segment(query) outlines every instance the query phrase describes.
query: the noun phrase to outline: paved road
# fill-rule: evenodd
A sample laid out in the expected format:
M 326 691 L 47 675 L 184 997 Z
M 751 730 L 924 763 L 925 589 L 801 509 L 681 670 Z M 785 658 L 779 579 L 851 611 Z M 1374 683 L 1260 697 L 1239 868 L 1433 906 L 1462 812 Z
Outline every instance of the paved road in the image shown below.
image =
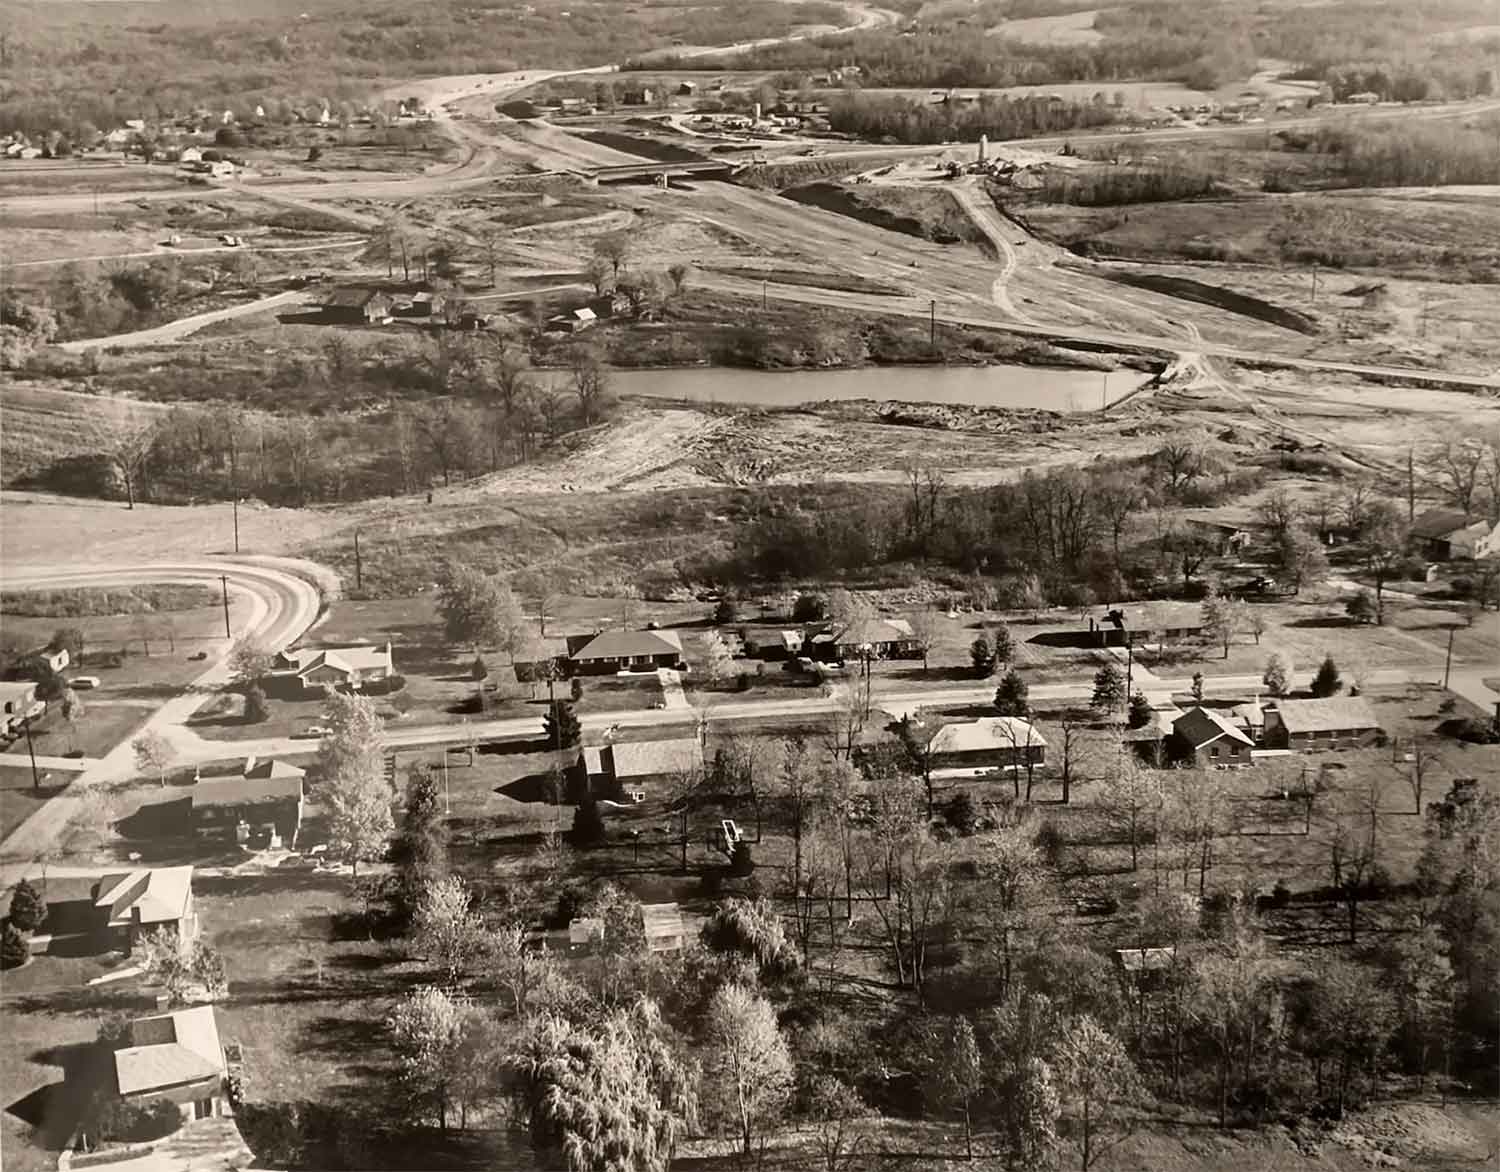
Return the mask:
M 290 254 L 337 250 L 365 246 L 367 242 L 364 236 L 352 239 L 325 241 L 309 244 L 257 246 L 252 244 L 231 245 L 175 246 L 161 245 L 148 250 L 48 258 L 10 263 L 10 268 L 21 268 L 85 262 L 105 262 L 130 259 L 175 257 L 186 258 L 230 252 L 257 254 Z
M 285 291 L 274 295 L 222 309 L 189 316 L 153 328 L 121 334 L 61 343 L 60 348 L 72 354 L 102 348 L 125 348 L 146 346 L 178 341 L 211 324 L 251 315 L 284 306 L 294 306 L 306 302 L 309 295 L 304 291 Z
M 240 602 L 235 637 L 252 636 L 265 648 L 283 648 L 312 624 L 321 609 L 322 597 L 309 578 L 297 573 L 293 562 L 270 558 L 163 563 L 154 565 L 34 567 L 5 571 L 0 582 L 5 589 L 36 587 L 120 586 L 164 582 L 218 586 L 222 575 Z M 141 726 L 82 773 L 67 790 L 45 803 L 0 844 L 0 883 L 9 887 L 33 862 L 49 853 L 78 809 L 88 786 L 127 779 L 136 773 L 130 740 L 148 730 L 164 732 L 181 726 L 206 699 L 228 681 L 230 672 L 225 658 L 232 640 L 220 641 L 212 664 L 181 694 L 169 700 L 145 719 Z

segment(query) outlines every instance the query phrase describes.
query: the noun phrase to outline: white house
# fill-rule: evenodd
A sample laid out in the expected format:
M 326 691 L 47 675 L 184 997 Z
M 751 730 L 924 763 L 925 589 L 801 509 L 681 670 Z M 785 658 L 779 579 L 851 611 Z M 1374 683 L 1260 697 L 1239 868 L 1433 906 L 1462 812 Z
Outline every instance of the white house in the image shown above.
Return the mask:
M 370 645 L 330 648 L 300 648 L 282 652 L 277 658 L 274 675 L 297 678 L 304 689 L 347 687 L 356 690 L 368 684 L 385 680 L 394 675 L 392 645 L 388 642 L 382 647 Z

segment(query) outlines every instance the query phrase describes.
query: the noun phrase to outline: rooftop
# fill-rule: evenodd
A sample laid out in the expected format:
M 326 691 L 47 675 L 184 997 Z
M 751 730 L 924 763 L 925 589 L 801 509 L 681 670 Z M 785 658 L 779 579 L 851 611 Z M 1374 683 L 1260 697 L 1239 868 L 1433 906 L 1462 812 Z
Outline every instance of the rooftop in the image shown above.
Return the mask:
M 570 657 L 575 660 L 620 659 L 642 656 L 682 655 L 682 646 L 677 633 L 669 631 L 643 630 L 639 631 L 606 631 L 595 635 L 572 652 Z
M 303 793 L 302 772 L 299 768 L 293 776 L 244 777 L 201 781 L 193 786 L 191 801 L 193 809 L 250 805 L 302 798 Z M 281 763 L 267 761 L 266 765 L 276 765 Z
M 1380 728 L 1380 724 L 1365 698 L 1342 696 L 1322 699 L 1280 700 L 1276 707 L 1282 722 L 1290 733 Z
M 1412 522 L 1411 531 L 1412 535 L 1419 538 L 1439 539 L 1457 531 L 1484 523 L 1482 518 L 1466 514 L 1459 510 L 1445 509 L 1430 509 L 1417 516 Z
M 645 940 L 649 951 L 663 951 L 682 947 L 685 932 L 682 914 L 677 903 L 641 904 L 641 910 Z
M 1174 732 L 1197 749 L 1225 737 L 1247 746 L 1253 745 L 1251 738 L 1234 723 L 1217 712 L 1200 707 L 1195 707 L 1181 714 L 1173 723 Z
M 665 740 L 633 742 L 608 746 L 615 778 L 622 780 L 637 777 L 701 770 L 704 761 L 702 744 L 695 736 Z
M 331 291 L 321 303 L 326 306 L 345 308 L 362 308 L 377 298 L 384 296 L 380 291 L 361 287 L 340 287 Z
M 932 753 L 953 753 L 976 752 L 1007 748 L 1020 748 L 1028 746 L 1046 746 L 1046 741 L 1033 723 L 1019 718 L 1004 716 L 978 719 L 980 720 L 945 725 L 935 736 L 930 746 Z
M 114 1056 L 118 1090 L 123 1095 L 146 1092 L 222 1075 L 226 1069 L 214 1011 L 211 1006 L 201 1006 L 132 1022 L 130 1027 L 131 1045 L 116 1051 Z
M 391 647 L 389 642 L 382 647 L 369 644 L 331 648 L 300 648 L 282 653 L 282 659 L 290 665 L 293 672 L 300 676 L 322 666 L 347 673 L 376 670 L 393 671 Z
M 1104 607 L 1091 615 L 1098 625 L 1107 626 L 1116 625 L 1112 615 L 1118 612 L 1128 629 L 1148 631 L 1158 629 L 1200 629 L 1203 624 L 1201 603 L 1160 600 Z
M 95 903 L 97 907 L 114 909 L 111 917 L 124 916 L 135 910 L 141 923 L 160 923 L 178 920 L 185 914 L 191 894 L 192 865 L 137 870 L 106 875 L 99 881 Z

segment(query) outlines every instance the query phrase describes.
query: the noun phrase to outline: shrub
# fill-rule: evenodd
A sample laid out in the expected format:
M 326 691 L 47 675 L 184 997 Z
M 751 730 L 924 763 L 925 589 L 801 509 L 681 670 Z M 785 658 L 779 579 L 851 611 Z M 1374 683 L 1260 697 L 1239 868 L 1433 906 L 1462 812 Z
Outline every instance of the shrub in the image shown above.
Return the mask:
M 564 885 L 559 891 L 553 911 L 546 921 L 546 926 L 550 928 L 566 927 L 575 918 L 581 915 L 591 900 L 591 894 L 587 885 L 578 881 L 573 881 Z
M 1130 697 L 1128 715 L 1128 724 L 1130 728 L 1142 728 L 1150 722 L 1152 715 L 1152 710 L 1150 702 L 1142 692 L 1138 690 Z
M 182 1126 L 182 1116 L 176 1105 L 168 1100 L 158 1100 L 144 1106 L 117 1101 L 107 1107 L 99 1121 L 99 1130 L 106 1138 L 133 1143 L 149 1142 L 170 1135 Z
M 13 891 L 9 917 L 12 924 L 21 931 L 28 933 L 36 931 L 46 921 L 47 909 L 44 898 L 29 881 L 22 879 Z
M 1438 726 L 1439 733 L 1466 743 L 1484 745 L 1500 743 L 1500 721 L 1469 718 L 1456 718 L 1443 721 Z
M 1311 694 L 1317 698 L 1327 698 L 1336 695 L 1343 687 L 1339 670 L 1329 654 L 1321 664 L 1311 683 Z
M 752 678 L 750 674 L 746 672 L 741 672 L 737 674 L 736 683 L 737 691 L 746 692 L 750 690 L 752 686 Z
M 15 925 L 8 918 L 0 930 L 0 968 L 8 969 L 20 967 L 26 964 L 30 958 L 30 942 L 26 935 Z
M 733 623 L 737 620 L 738 614 L 737 604 L 733 597 L 726 595 L 717 603 L 713 612 L 713 622 L 718 625 L 724 625 Z
M 957 833 L 966 836 L 973 833 L 977 822 L 977 814 L 972 796 L 966 791 L 960 790 L 941 805 L 940 811 L 943 822 Z
M 270 714 L 265 691 L 258 685 L 252 683 L 245 693 L 244 720 L 248 723 L 260 723 L 268 719 Z
M 1352 619 L 1361 624 L 1373 622 L 1377 614 L 1377 609 L 1373 595 L 1368 591 L 1363 590 L 1356 593 L 1349 598 L 1345 605 L 1346 614 Z
M 1049 866 L 1056 867 L 1060 864 L 1066 841 L 1061 829 L 1050 819 L 1040 825 L 1035 836 L 1035 844 L 1042 853 Z
M 483 681 L 488 678 L 489 672 L 486 664 L 482 656 L 476 655 L 470 666 L 470 678 L 477 682 Z
M 571 681 L 570 688 L 570 693 L 572 700 L 576 702 L 582 700 L 584 693 L 584 684 L 582 679 L 578 677 L 574 677 Z

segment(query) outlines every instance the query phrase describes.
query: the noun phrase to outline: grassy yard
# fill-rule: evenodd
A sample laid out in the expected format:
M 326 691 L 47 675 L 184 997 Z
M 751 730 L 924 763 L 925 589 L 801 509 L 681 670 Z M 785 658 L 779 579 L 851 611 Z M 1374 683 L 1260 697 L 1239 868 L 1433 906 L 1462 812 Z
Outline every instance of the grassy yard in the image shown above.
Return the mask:
M 39 787 L 34 788 L 30 767 L 0 766 L 0 841 L 7 836 L 49 798 L 63 790 L 73 777 L 73 773 L 38 771 Z M 24 753 L 24 740 L 18 746 Z

